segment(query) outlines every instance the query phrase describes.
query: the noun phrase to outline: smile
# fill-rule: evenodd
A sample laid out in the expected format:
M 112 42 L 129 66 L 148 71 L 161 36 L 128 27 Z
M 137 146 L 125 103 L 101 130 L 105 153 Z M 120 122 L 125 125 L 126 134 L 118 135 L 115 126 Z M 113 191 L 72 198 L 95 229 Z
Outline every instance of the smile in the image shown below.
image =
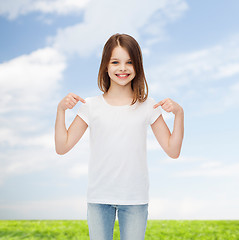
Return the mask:
M 131 74 L 116 74 L 117 77 L 121 79 L 125 79 Z

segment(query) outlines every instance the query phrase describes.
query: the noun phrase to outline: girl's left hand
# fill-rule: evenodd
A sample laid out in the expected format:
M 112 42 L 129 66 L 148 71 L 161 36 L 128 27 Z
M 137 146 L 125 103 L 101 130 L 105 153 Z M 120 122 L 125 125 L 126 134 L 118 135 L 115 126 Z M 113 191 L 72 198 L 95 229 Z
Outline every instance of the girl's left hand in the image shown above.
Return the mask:
M 158 108 L 156 107 L 161 106 L 163 110 L 165 110 L 167 112 L 172 112 L 173 114 L 177 114 L 178 112 L 182 112 L 183 110 L 183 109 L 179 104 L 175 102 L 171 99 L 169 98 L 167 98 L 154 105 L 154 108 Z

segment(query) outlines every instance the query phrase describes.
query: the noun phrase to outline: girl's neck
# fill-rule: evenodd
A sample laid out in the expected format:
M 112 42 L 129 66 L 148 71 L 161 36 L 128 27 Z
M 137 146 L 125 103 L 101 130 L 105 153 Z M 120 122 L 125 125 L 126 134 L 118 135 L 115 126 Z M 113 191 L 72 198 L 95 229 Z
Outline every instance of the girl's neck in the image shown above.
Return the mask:
M 129 92 L 129 89 L 125 89 L 123 92 L 122 88 L 120 91 L 116 91 L 118 90 L 114 88 L 109 88 L 109 90 L 105 93 L 103 95 L 107 102 L 111 105 L 119 106 L 122 105 L 130 105 L 132 101 L 133 97 L 133 92 L 131 88 Z
M 111 86 L 108 91 L 103 95 L 109 97 L 107 98 L 116 99 L 132 99 L 133 97 L 133 89 L 132 91 L 131 86 L 127 87 L 126 86 L 124 87 L 113 87 Z

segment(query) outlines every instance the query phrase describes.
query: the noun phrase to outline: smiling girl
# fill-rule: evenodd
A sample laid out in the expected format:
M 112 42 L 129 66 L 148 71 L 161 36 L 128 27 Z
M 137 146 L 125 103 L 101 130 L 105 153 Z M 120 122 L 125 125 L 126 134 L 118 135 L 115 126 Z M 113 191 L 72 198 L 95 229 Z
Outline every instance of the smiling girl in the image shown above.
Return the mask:
M 90 148 L 89 173 L 87 196 L 87 217 L 90 240 L 112 240 L 116 213 L 118 213 L 121 240 L 140 240 L 144 239 L 147 224 L 149 199 L 148 195 L 149 187 L 149 179 L 146 152 L 147 129 L 150 125 L 158 142 L 170 158 L 178 158 L 180 154 L 184 132 L 184 112 L 181 106 L 169 98 L 164 99 L 157 103 L 154 99 L 148 96 L 148 87 L 144 73 L 142 56 L 140 47 L 134 38 L 126 34 L 115 34 L 109 38 L 104 47 L 98 77 L 98 86 L 104 94 L 83 99 L 74 93 L 70 93 L 59 102 L 55 126 L 55 146 L 57 154 L 64 154 L 71 150 L 75 144 L 79 141 L 88 127 L 90 131 Z M 74 108 L 78 101 L 82 101 L 76 117 L 67 131 L 65 124 L 65 110 Z M 175 115 L 173 132 L 171 133 L 164 120 L 159 105 L 167 112 L 171 112 Z

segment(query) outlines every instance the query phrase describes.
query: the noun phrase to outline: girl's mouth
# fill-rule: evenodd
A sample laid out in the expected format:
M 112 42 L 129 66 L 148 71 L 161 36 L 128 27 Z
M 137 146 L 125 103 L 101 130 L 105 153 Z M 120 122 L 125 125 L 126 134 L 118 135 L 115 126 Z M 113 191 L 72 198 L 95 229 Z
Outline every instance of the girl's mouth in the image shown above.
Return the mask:
M 117 77 L 121 79 L 125 79 L 131 74 L 116 74 Z

